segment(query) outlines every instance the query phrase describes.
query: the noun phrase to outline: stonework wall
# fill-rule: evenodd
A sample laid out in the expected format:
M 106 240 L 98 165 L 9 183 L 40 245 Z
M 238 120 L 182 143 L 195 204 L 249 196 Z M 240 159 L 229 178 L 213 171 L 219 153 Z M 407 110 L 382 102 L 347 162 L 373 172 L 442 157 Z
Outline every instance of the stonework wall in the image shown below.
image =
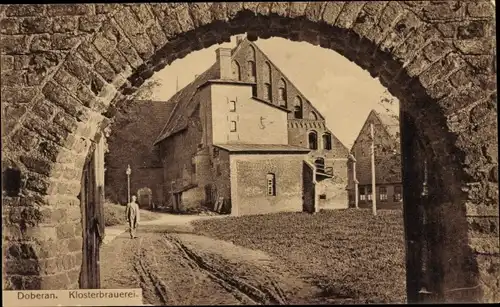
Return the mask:
M 231 162 L 231 172 L 235 172 L 235 176 L 237 181 L 236 187 L 236 191 L 232 191 L 232 200 L 233 208 L 237 205 L 237 215 L 261 214 L 288 211 L 297 212 L 302 211 L 303 197 L 302 166 L 305 155 L 290 154 L 284 155 L 264 154 L 258 155 L 235 154 L 230 156 Z M 276 196 L 271 196 L 267 195 L 267 186 L 266 175 L 270 173 L 275 175 Z M 232 214 L 236 214 L 232 210 Z
M 423 147 L 436 161 L 431 168 L 435 187 L 429 194 L 436 225 L 445 230 L 432 243 L 432 257 L 438 278 L 426 288 L 434 294 L 431 300 L 495 302 L 499 300 L 498 156 L 495 49 L 495 12 L 491 1 L 369 1 L 351 2 L 305 2 L 150 4 L 4 5 L 0 6 L 0 39 L 2 127 L 2 173 L 16 183 L 2 196 L 4 212 L 3 234 L 7 231 L 17 234 L 3 240 L 6 259 L 16 259 L 17 265 L 4 261 L 5 287 L 29 289 L 77 287 L 79 258 L 65 266 L 73 268 L 70 275 L 61 267 L 50 273 L 51 259 L 63 259 L 71 245 L 64 237 L 69 233 L 78 234 L 74 221 L 78 221 L 78 194 L 85 155 L 101 124 L 113 115 L 113 104 L 132 92 L 156 71 L 193 51 L 229 40 L 231 35 L 246 32 L 251 40 L 278 36 L 335 50 L 379 79 L 403 105 L 402 135 L 414 131 L 425 141 Z M 412 159 L 407 148 L 402 146 L 406 161 L 403 168 L 405 195 L 416 195 L 405 199 L 405 216 L 419 207 L 417 188 L 422 185 L 411 173 L 411 161 L 422 168 L 422 159 Z M 429 277 L 412 258 L 407 264 L 409 302 L 419 301 L 420 280 Z M 405 221 L 409 257 L 416 243 L 426 243 L 426 239 L 418 238 L 414 231 L 434 231 L 428 224 L 408 216 Z M 10 175 L 20 171 L 20 182 Z M 181 35 L 191 30 L 198 36 Z M 43 226 L 61 220 L 57 226 Z M 19 267 L 26 268 L 24 272 L 14 272 Z

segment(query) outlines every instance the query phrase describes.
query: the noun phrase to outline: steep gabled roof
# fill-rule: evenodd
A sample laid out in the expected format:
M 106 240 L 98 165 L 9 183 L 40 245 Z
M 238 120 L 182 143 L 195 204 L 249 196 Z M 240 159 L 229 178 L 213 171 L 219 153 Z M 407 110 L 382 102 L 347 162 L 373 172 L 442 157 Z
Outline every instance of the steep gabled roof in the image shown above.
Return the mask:
M 188 123 L 188 119 L 197 106 L 197 102 L 192 100 L 198 89 L 198 88 L 209 80 L 218 78 L 218 70 L 217 63 L 215 63 L 203 73 L 197 77 L 189 84 L 175 94 L 168 102 L 175 104 L 175 106 L 166 124 L 155 141 L 154 145 L 168 137 L 186 128 Z
M 196 108 L 199 101 L 192 101 L 199 87 L 211 80 L 219 79 L 219 74 L 218 63 L 216 62 L 202 74 L 197 77 L 193 81 L 178 92 L 167 102 L 174 104 L 176 104 L 165 126 L 153 144 L 155 145 L 172 135 L 185 129 L 188 123 L 188 119 Z M 283 77 L 288 83 L 293 84 L 286 76 L 267 56 L 258 46 L 246 38 L 245 41 L 246 42 L 260 52 L 264 57 Z M 323 118 L 324 117 L 314 106 L 298 88 L 294 85 L 298 93 L 299 94 L 304 97 L 314 111 Z M 239 43 L 236 47 L 232 49 L 231 55 L 232 57 L 237 53 L 243 49 L 243 43 Z
M 387 113 L 382 113 L 372 110 L 374 113 L 379 119 L 383 126 L 387 132 L 395 141 L 399 142 L 399 136 L 400 131 L 399 118 L 397 115 L 392 112 L 387 111 Z
M 292 81 L 288 79 L 287 75 L 282 72 L 280 68 L 276 65 L 274 63 L 256 44 L 248 40 L 247 40 L 250 45 L 252 46 L 257 50 L 263 55 L 265 60 L 271 64 L 283 77 L 288 84 L 293 84 L 298 94 L 305 98 L 306 101 L 311 107 L 315 112 L 316 114 L 320 116 L 324 119 L 324 117 L 320 111 L 316 109 L 316 108 L 307 98 L 307 96 L 302 93 Z
M 381 124 L 383 128 L 395 143 L 400 143 L 400 132 L 399 121 L 398 116 L 391 112 L 383 113 L 378 112 L 374 110 L 371 110 L 364 123 L 355 141 L 352 146 L 350 151 L 352 151 L 358 142 L 362 137 L 363 131 L 368 124 L 371 118 L 379 119 L 378 120 Z

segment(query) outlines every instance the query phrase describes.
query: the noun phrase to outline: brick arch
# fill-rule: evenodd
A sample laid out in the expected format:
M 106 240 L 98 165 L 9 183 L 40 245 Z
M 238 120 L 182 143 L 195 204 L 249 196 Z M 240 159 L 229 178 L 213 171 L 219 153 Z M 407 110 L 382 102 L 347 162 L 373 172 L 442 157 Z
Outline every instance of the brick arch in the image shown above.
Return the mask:
M 402 102 L 402 141 L 410 144 L 409 135 L 416 130 L 425 140 L 425 149 L 437 161 L 432 172 L 439 190 L 428 199 L 438 217 L 436 235 L 433 239 L 432 267 L 440 269 L 434 283 L 427 286 L 439 299 L 492 301 L 498 299 L 498 238 L 498 168 L 494 39 L 494 7 L 487 1 L 459 1 L 449 2 L 409 1 L 400 2 L 226 3 L 163 4 L 29 5 L 2 6 L 0 10 L 2 27 L 2 65 L 3 159 L 19 166 L 23 177 L 21 197 L 3 197 L 7 213 L 4 217 L 4 241 L 8 255 L 22 255 L 5 263 L 9 273 L 7 287 L 28 289 L 77 287 L 81 228 L 75 222 L 80 218 L 77 198 L 85 156 L 100 127 L 112 116 L 116 103 L 135 91 L 142 83 L 174 60 L 182 58 L 190 52 L 228 41 L 231 35 L 247 32 L 251 40 L 276 36 L 335 50 L 376 77 Z M 417 249 L 421 239 L 412 229 L 423 227 L 421 221 L 408 218 L 418 206 L 405 200 L 405 207 L 408 254 Z M 419 259 L 408 257 L 408 296 L 415 301 L 420 284 L 413 281 L 421 274 Z M 71 252 L 71 256 L 56 273 L 49 270 L 51 261 Z M 412 158 L 413 166 L 422 163 L 403 145 L 403 155 Z M 28 221 L 28 230 L 19 230 L 19 216 Z M 28 277 L 30 267 L 37 267 L 35 277 Z M 409 181 L 404 188 L 411 193 L 413 185 Z M 471 287 L 468 292 L 447 290 Z M 410 121 L 415 130 L 408 129 Z

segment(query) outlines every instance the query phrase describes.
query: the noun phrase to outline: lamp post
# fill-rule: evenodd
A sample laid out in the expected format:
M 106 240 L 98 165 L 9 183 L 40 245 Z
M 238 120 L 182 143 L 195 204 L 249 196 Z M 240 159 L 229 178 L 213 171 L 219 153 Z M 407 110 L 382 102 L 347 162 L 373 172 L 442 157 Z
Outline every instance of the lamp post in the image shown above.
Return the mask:
M 131 170 L 130 165 L 128 165 L 126 171 L 128 187 L 128 203 L 130 203 L 130 180 Z

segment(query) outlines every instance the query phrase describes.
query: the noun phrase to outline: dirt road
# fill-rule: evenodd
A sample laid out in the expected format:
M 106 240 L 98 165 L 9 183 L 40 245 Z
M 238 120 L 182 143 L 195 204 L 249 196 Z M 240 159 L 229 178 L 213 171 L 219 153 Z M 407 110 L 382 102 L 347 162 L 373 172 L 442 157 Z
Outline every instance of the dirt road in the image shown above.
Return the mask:
M 241 247 L 228 242 L 192 234 L 188 219 L 172 222 L 172 218 L 167 218 L 140 226 L 137 239 L 130 239 L 125 232 L 101 248 L 101 279 L 103 288 L 131 288 L 139 287 L 143 289 L 144 303 L 155 305 L 203 305 L 236 304 L 297 304 L 310 302 L 319 290 L 307 283 L 298 275 L 277 260 L 262 252 Z

